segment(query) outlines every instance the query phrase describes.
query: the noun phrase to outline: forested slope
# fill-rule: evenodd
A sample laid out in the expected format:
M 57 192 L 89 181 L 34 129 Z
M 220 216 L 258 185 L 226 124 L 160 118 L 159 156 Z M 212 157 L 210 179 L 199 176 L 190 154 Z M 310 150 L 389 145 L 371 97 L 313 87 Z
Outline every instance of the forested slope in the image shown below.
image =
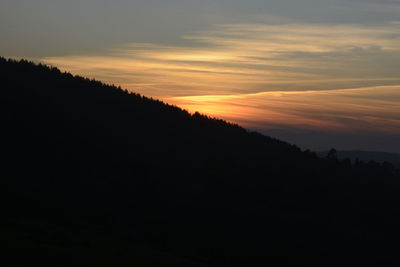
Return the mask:
M 2 139 L 1 190 L 4 221 L 2 228 L 11 257 L 17 266 L 27 265 L 54 266 L 54 261 L 64 257 L 68 258 L 71 266 L 98 266 L 93 257 L 105 257 L 104 251 L 115 251 L 107 260 L 119 259 L 117 265 L 144 264 L 142 257 L 138 262 L 126 255 L 137 255 L 137 250 L 156 251 L 164 265 L 176 265 L 177 260 L 169 262 L 165 259 L 183 259 L 179 264 L 190 266 L 188 262 L 216 266 L 282 266 L 304 264 L 324 266 L 342 264 L 372 264 L 393 263 L 398 262 L 396 241 L 398 236 L 400 194 L 399 171 L 389 164 L 341 161 L 332 156 L 322 160 L 308 150 L 304 152 L 295 146 L 257 133 L 247 131 L 239 126 L 198 114 L 191 114 L 176 107 L 96 81 L 61 72 L 57 69 L 24 61 L 14 61 L 0 58 L 0 110 Z M 16 256 L 25 249 L 30 251 L 35 247 L 34 260 Z M 56 259 L 45 257 L 50 254 L 61 256 Z M 97 250 L 97 239 L 103 245 Z M 153 266 L 149 259 L 148 266 Z

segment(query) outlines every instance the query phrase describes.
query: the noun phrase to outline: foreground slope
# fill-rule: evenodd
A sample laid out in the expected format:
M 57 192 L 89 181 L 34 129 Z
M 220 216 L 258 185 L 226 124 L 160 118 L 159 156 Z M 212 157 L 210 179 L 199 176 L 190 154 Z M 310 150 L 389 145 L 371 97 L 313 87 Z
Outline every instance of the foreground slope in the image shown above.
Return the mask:
M 197 113 L 192 115 L 176 107 L 91 80 L 62 73 L 57 69 L 22 61 L 0 59 L 0 115 L 2 119 L 2 150 L 3 158 L 1 172 L 2 209 L 6 215 L 2 230 L 7 238 L 11 255 L 22 248 L 29 250 L 34 248 L 35 260 L 39 266 L 51 265 L 61 257 L 68 257 L 72 266 L 98 265 L 104 251 L 115 251 L 107 260 L 118 260 L 118 265 L 142 264 L 147 261 L 140 258 L 140 263 L 126 255 L 138 255 L 138 250 L 150 251 L 149 255 L 169 255 L 160 258 L 163 265 L 187 262 L 204 265 L 229 266 L 275 265 L 280 266 L 300 264 L 319 265 L 393 263 L 398 260 L 396 256 L 397 247 L 389 244 L 397 238 L 398 208 L 400 201 L 399 172 L 389 164 L 340 161 L 332 156 L 328 159 L 320 159 L 313 153 L 300 151 L 297 147 Z M 20 258 L 14 263 L 24 265 L 26 258 Z M 61 255 L 53 260 L 48 254 Z M 170 258 L 181 259 L 167 263 Z M 97 243 L 104 244 L 97 250 Z

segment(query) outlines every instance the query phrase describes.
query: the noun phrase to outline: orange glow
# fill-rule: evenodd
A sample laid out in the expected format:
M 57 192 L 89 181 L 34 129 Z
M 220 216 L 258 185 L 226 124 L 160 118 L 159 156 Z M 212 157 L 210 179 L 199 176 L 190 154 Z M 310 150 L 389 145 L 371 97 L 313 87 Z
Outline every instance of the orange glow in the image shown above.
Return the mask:
M 53 57 L 40 60 L 73 73 L 119 85 L 132 91 L 163 100 L 182 107 L 192 112 L 197 111 L 238 123 L 247 127 L 262 129 L 290 127 L 331 131 L 375 131 L 391 133 L 400 133 L 399 116 L 394 110 L 400 110 L 400 80 L 397 63 L 400 58 L 400 43 L 397 37 L 399 28 L 397 24 L 375 27 L 366 27 L 358 25 L 314 25 L 310 24 L 266 25 L 219 25 L 213 30 L 200 32 L 182 37 L 191 45 L 159 45 L 142 43 L 128 44 L 102 55 Z M 350 88 L 346 90 L 337 90 L 341 88 Z M 382 62 L 376 61 L 382 58 Z
M 180 106 L 192 112 L 196 111 L 225 119 L 232 122 L 236 122 L 251 128 L 261 128 L 268 129 L 292 127 L 307 129 L 346 132 L 357 131 L 361 130 L 395 134 L 400 134 L 400 111 L 400 105 L 399 98 L 400 86 L 388 86 L 384 87 L 377 87 L 342 90 L 294 92 L 269 92 L 253 94 L 201 96 L 177 97 L 166 99 L 167 102 Z

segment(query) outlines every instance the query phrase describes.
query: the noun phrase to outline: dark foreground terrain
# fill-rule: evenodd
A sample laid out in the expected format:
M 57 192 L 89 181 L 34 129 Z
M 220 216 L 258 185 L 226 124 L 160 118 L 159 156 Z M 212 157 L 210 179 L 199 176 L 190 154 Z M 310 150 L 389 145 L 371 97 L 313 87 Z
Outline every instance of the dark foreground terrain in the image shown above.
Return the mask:
M 400 173 L 390 163 L 339 161 L 333 152 L 323 159 L 308 151 L 304 152 L 294 146 L 197 113 L 192 115 L 176 107 L 91 80 L 61 72 L 57 69 L 22 61 L 0 59 L 0 91 L 1 141 L 1 235 L 4 246 L 1 266 L 300 266 L 342 266 L 369 265 L 386 266 L 399 264 L 400 192 Z

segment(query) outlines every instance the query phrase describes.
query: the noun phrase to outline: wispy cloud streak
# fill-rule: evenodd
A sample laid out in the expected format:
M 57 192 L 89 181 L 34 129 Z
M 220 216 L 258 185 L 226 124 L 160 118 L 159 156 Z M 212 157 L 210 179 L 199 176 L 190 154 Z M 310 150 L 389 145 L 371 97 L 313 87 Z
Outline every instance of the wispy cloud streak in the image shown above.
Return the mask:
M 331 132 L 345 132 L 352 133 L 361 132 L 365 133 L 400 134 L 400 86 L 381 86 L 355 89 L 341 90 L 309 91 L 296 91 L 289 92 L 285 91 L 267 92 L 252 94 L 193 96 L 168 98 L 168 101 L 193 112 L 198 111 L 211 115 L 215 114 L 229 121 L 238 122 L 247 127 L 267 130 L 274 129 L 298 129 Z
M 184 36 L 190 43 L 186 46 L 174 46 L 150 44 L 128 44 L 107 52 L 103 55 L 54 57 L 41 59 L 47 63 L 56 65 L 73 72 L 98 78 L 108 82 L 121 84 L 127 88 L 157 97 L 165 97 L 179 95 L 201 95 L 205 94 L 250 93 L 277 90 L 308 90 L 350 88 L 375 85 L 399 84 L 400 54 L 400 26 L 394 23 L 378 27 L 368 27 L 357 25 L 315 25 L 311 24 L 269 25 L 221 25 L 212 30 Z
M 199 32 L 182 37 L 188 42 L 186 46 L 166 45 L 141 43 L 127 44 L 109 51 L 101 55 L 82 55 L 42 58 L 45 63 L 52 64 L 74 73 L 99 79 L 110 83 L 119 84 L 130 90 L 154 97 L 160 98 L 193 111 L 197 110 L 254 128 L 280 128 L 284 127 L 305 128 L 332 131 L 367 131 L 400 133 L 399 115 L 393 111 L 399 109 L 400 85 L 400 24 L 394 22 L 379 26 L 310 24 L 295 24 L 275 25 L 251 24 L 219 25 L 212 30 Z

